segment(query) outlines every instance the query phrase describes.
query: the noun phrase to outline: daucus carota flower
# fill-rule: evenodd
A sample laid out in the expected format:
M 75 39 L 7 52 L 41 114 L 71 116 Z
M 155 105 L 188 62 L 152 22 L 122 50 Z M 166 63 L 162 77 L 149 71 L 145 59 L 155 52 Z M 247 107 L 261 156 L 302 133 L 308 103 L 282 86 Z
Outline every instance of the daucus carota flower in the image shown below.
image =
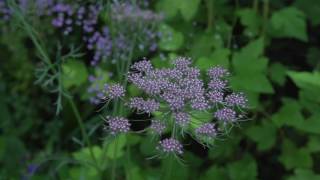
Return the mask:
M 125 95 L 125 91 L 124 87 L 119 84 L 114 84 L 110 85 L 105 85 L 105 96 L 109 99 L 114 99 L 122 97 Z
M 208 82 L 208 87 L 213 90 L 217 91 L 221 91 L 225 89 L 227 85 L 227 81 L 216 78 L 217 79 L 211 79 L 209 83 Z
M 51 22 L 53 26 L 57 28 L 61 28 L 63 30 L 63 34 L 67 35 L 73 31 L 73 18 L 74 10 L 72 6 L 68 4 L 60 3 L 58 3 L 52 7 L 51 11 L 54 17 Z
M 202 79 L 200 69 L 193 67 L 190 58 L 179 57 L 173 62 L 173 66 L 169 68 L 156 68 L 148 61 L 144 59 L 133 64 L 127 78 L 135 86 L 143 91 L 143 97 L 132 97 L 127 104 L 128 107 L 144 113 L 153 113 L 156 119 L 165 117 L 167 121 L 152 120 L 149 129 L 156 134 L 161 135 L 164 133 L 164 129 L 171 134 L 171 138 L 164 139 L 160 141 L 157 149 L 164 153 L 170 153 L 183 154 L 183 146 L 176 138 L 184 137 L 185 134 L 190 134 L 195 138 L 205 145 L 211 145 L 218 134 L 218 130 L 226 129 L 227 125 L 232 125 L 243 116 L 238 114 L 242 112 L 240 108 L 246 108 L 247 101 L 243 93 L 232 93 L 232 90 L 229 86 L 227 92 L 228 81 L 225 77 L 229 75 L 228 71 L 220 67 L 211 68 L 207 74 L 209 76 L 208 83 Z
M 215 104 L 219 103 L 223 103 L 224 98 L 223 100 L 223 98 L 224 94 L 222 92 L 218 91 L 209 91 L 206 95 L 208 99 L 210 102 Z
M 225 68 L 218 66 L 216 67 L 214 67 L 209 69 L 207 75 L 208 73 L 208 76 L 212 79 L 222 78 L 229 75 L 230 73 Z
M 205 137 L 214 138 L 217 134 L 215 127 L 216 126 L 212 123 L 205 123 L 203 124 L 195 130 L 196 135 L 199 136 Z
M 114 135 L 122 133 L 127 133 L 130 129 L 130 124 L 128 119 L 121 117 L 107 117 L 107 121 L 108 125 L 104 128 L 109 131 L 110 131 L 111 134 Z
M 225 103 L 229 106 L 237 106 L 242 108 L 246 108 L 247 106 L 247 100 L 244 94 L 242 93 L 233 93 L 231 94 L 226 96 L 225 99 Z
M 163 122 L 159 120 L 152 120 L 151 123 L 150 128 L 154 133 L 158 134 L 162 134 L 164 131 L 166 127 L 166 124 Z
M 191 118 L 189 114 L 185 112 L 178 112 L 174 114 L 174 117 L 175 123 L 183 127 L 189 124 L 190 120 L 190 118 Z
M 130 108 L 132 108 L 145 113 L 151 113 L 158 110 L 160 106 L 160 105 L 157 101 L 153 99 L 149 99 L 145 100 L 143 98 L 135 97 L 136 98 L 131 98 L 129 104 L 128 104 Z
M 7 5 L 5 0 L 0 0 L 0 20 L 8 21 L 10 19 L 11 13 L 10 9 L 9 9 L 8 5 Z
M 231 122 L 236 121 L 237 117 L 236 116 L 236 112 L 233 110 L 229 108 L 224 108 L 222 109 L 221 109 L 215 112 L 214 117 L 220 121 L 227 122 Z
M 183 147 L 181 143 L 177 140 L 173 138 L 166 138 L 168 139 L 164 139 L 159 142 L 159 144 L 158 149 L 163 152 L 166 153 L 183 154 Z

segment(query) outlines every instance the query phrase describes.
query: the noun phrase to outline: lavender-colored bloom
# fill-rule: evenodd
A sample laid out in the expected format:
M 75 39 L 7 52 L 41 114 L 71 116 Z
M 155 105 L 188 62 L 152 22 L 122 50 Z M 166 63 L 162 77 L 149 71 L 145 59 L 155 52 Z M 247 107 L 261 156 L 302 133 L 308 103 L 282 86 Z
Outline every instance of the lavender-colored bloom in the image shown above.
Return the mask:
M 231 106 L 237 106 L 242 108 L 246 108 L 247 106 L 247 100 L 244 94 L 242 93 L 233 93 L 225 97 L 225 101 L 226 105 Z
M 187 69 L 191 64 L 191 60 L 190 58 L 182 57 L 178 57 L 173 63 L 173 64 L 175 67 L 176 68 L 182 70 Z
M 232 122 L 238 119 L 236 117 L 236 112 L 233 110 L 229 108 L 224 108 L 222 109 L 221 109 L 215 112 L 214 117 L 220 121 L 227 122 Z
M 157 120 L 152 120 L 151 123 L 150 129 L 157 134 L 162 134 L 166 127 L 165 123 L 161 122 L 163 121 Z
M 210 102 L 215 104 L 218 103 L 223 103 L 223 98 L 224 94 L 222 92 L 218 91 L 209 91 L 206 95 L 208 99 Z
M 195 130 L 197 136 L 200 136 L 212 138 L 216 136 L 217 134 L 215 127 L 216 126 L 212 123 L 205 123 L 203 124 Z
M 178 112 L 174 114 L 175 123 L 176 123 L 181 126 L 183 127 L 189 124 L 191 118 L 189 114 L 185 112 Z
M 208 87 L 213 90 L 220 91 L 221 91 L 226 88 L 227 84 L 228 83 L 224 80 L 218 79 L 211 79 L 209 83 L 208 82 Z
M 11 13 L 10 9 L 4 0 L 1 0 L 0 3 L 0 20 L 8 21 L 10 19 Z
M 113 135 L 119 134 L 122 133 L 127 133 L 130 129 L 130 124 L 128 120 L 122 117 L 107 117 L 108 126 L 104 129 L 107 129 Z
M 52 13 L 54 17 L 51 22 L 54 27 L 58 28 L 62 28 L 64 36 L 65 35 L 67 35 L 73 31 L 72 21 L 72 17 L 74 13 L 74 10 L 72 6 L 68 4 L 60 3 L 58 3 L 52 7 L 51 12 Z
M 105 91 L 106 97 L 108 97 L 110 99 L 114 99 L 122 97 L 125 95 L 125 89 L 119 84 L 113 84 L 109 86 L 106 86 Z
M 218 66 L 216 67 L 210 68 L 208 71 L 208 76 L 212 79 L 223 78 L 221 77 L 228 76 L 230 73 L 225 68 Z
M 149 99 L 145 100 L 143 98 L 135 97 L 136 98 L 131 98 L 129 104 L 128 104 L 130 108 L 137 109 L 139 111 L 141 111 L 147 113 L 151 113 L 158 110 L 160 105 L 160 104 L 153 99 Z
M 145 59 L 144 60 L 134 63 L 131 67 L 131 68 L 140 72 L 151 72 L 149 71 L 153 70 L 153 67 L 151 63 L 151 62 Z
M 191 100 L 191 107 L 196 110 L 205 110 L 209 108 L 209 106 L 208 101 L 204 98 L 206 97 L 200 96 L 199 97 Z
M 94 54 L 93 58 L 91 62 L 91 65 L 95 66 L 96 65 L 102 60 L 100 59 L 106 58 L 110 56 L 112 52 L 112 42 L 109 31 L 108 27 L 105 26 L 102 33 L 98 32 L 93 33 L 87 40 L 86 38 L 87 48 L 90 50 L 94 50 Z
M 168 139 L 164 139 L 159 142 L 159 144 L 158 149 L 163 152 L 166 153 L 170 153 L 183 154 L 183 147 L 181 143 L 177 140 L 173 138 L 166 138 Z

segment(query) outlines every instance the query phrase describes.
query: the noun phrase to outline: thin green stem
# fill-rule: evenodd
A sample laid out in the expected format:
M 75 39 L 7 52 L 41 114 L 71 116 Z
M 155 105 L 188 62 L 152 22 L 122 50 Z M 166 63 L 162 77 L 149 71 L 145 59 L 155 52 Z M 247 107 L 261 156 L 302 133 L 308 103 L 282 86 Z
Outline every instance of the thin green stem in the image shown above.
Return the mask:
M 98 162 L 93 152 L 92 147 L 89 136 L 88 135 L 85 129 L 85 127 L 84 123 L 76 106 L 72 98 L 70 97 L 67 98 L 70 104 L 74 114 L 75 115 L 78 122 L 83 139 L 87 145 L 88 146 L 90 155 L 95 164 L 95 166 L 98 172 L 101 172 Z
M 165 162 L 169 163 L 165 166 L 164 167 L 165 172 L 162 173 L 166 176 L 164 176 L 164 180 L 171 180 L 172 178 L 172 170 L 174 157 L 171 155 L 167 157 L 169 159 Z
M 263 21 L 262 36 L 264 37 L 266 33 L 268 24 L 269 9 L 270 7 L 269 0 L 264 0 L 263 3 Z
M 256 12 L 258 12 L 258 8 L 259 6 L 258 0 L 253 0 L 253 4 L 252 7 L 253 5 L 253 10 Z
M 115 158 L 114 160 L 113 158 L 112 171 L 111 173 L 112 179 L 113 180 L 117 179 L 116 178 L 116 169 L 117 163 L 116 159 L 117 147 L 117 139 L 115 139 L 114 153 L 113 154 Z
M 208 11 L 207 16 L 207 30 L 211 30 L 213 26 L 214 20 L 214 0 L 208 0 L 206 1 L 207 5 L 207 13 Z

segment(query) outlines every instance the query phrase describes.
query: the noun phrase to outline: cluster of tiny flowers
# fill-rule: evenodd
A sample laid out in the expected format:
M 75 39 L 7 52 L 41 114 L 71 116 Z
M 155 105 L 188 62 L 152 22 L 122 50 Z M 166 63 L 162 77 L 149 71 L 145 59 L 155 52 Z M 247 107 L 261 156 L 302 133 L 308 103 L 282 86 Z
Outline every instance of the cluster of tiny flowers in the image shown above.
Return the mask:
M 7 21 L 10 19 L 11 12 L 8 6 L 9 5 L 7 5 L 5 0 L 0 0 L 0 20 Z
M 154 133 L 158 134 L 162 134 L 164 131 L 166 127 L 165 123 L 161 122 L 163 121 L 157 120 L 152 120 L 151 123 L 150 128 Z
M 95 32 L 91 35 L 87 35 L 84 39 L 86 43 L 86 45 L 88 49 L 93 51 L 94 52 L 93 57 L 91 61 L 91 65 L 95 66 L 96 65 L 102 60 L 100 59 L 109 58 L 112 52 L 112 41 L 109 30 L 107 26 L 105 26 L 102 31 L 102 32 L 97 31 Z
M 163 152 L 166 153 L 182 154 L 183 152 L 183 145 L 177 140 L 173 138 L 168 138 L 161 140 L 159 143 L 158 149 Z
M 135 98 L 131 98 L 128 104 L 130 108 L 135 109 L 142 112 L 147 113 L 151 113 L 159 109 L 160 103 L 159 103 L 153 99 L 149 99 L 145 100 L 143 98 L 137 97 L 133 97 Z
M 248 103 L 246 98 L 244 94 L 242 93 L 233 93 L 225 97 L 225 101 L 226 105 L 231 106 L 237 106 L 242 108 L 246 108 L 247 107 L 247 103 Z
M 228 86 L 227 78 L 230 74 L 227 70 L 221 67 L 214 67 L 208 70 L 207 74 L 209 78 L 207 86 L 201 78 L 201 74 L 199 69 L 191 66 L 191 61 L 189 58 L 179 57 L 173 63 L 173 67 L 169 68 L 155 69 L 148 60 L 144 59 L 135 63 L 131 66 L 131 70 L 128 75 L 128 80 L 144 92 L 149 97 L 148 101 L 136 96 L 129 101 L 129 107 L 143 112 L 150 113 L 157 111 L 172 115 L 172 119 L 176 125 L 188 131 L 201 141 L 204 140 L 211 140 L 217 136 L 219 127 L 221 125 L 231 124 L 239 120 L 238 112 L 239 108 L 247 108 L 247 100 L 243 93 L 230 93 L 231 90 Z M 165 152 L 172 152 L 182 154 L 182 145 L 175 139 L 165 139 L 160 142 L 159 149 Z M 191 117 L 194 111 L 211 112 L 213 117 L 214 122 L 197 123 L 190 126 L 193 119 L 198 117 Z M 153 121 L 150 128 L 154 130 L 160 129 L 159 121 Z M 173 134 L 176 130 L 172 129 Z M 162 129 L 156 132 L 162 132 Z M 161 103 L 161 111 L 159 109 Z
M 211 123 L 205 123 L 203 124 L 194 131 L 196 131 L 196 135 L 202 137 L 200 136 L 205 137 L 214 138 L 217 134 L 217 132 L 215 128 L 215 124 Z
M 126 21 L 133 24 L 139 22 L 149 22 L 158 21 L 162 19 L 163 18 L 162 15 L 156 14 L 153 12 L 149 10 L 144 10 L 139 7 L 139 6 L 126 2 L 122 3 L 116 3 L 112 4 L 111 11 L 112 19 L 119 22 L 123 22 Z
M 53 18 L 51 22 L 54 27 L 59 28 L 63 30 L 63 34 L 67 35 L 71 33 L 73 30 L 73 19 L 74 9 L 71 5 L 62 3 L 57 3 L 59 4 L 55 4 L 52 8 L 51 11 Z
M 233 109 L 229 108 L 225 108 L 221 109 L 215 112 L 214 116 L 216 119 L 225 123 L 230 122 L 236 121 L 237 120 L 236 113 Z
M 98 77 L 96 77 L 92 75 L 90 75 L 88 79 L 89 79 L 90 85 L 87 91 L 89 93 L 90 97 L 89 99 L 90 103 L 96 105 L 100 104 L 102 100 L 106 98 L 106 95 L 104 89 L 106 89 L 103 84 L 104 84 L 102 76 Z
M 130 44 L 131 39 L 135 39 L 135 40 L 138 45 L 136 50 L 140 51 L 144 51 L 146 50 L 151 51 L 155 51 L 157 48 L 156 40 L 161 38 L 161 33 L 157 32 L 156 28 L 159 23 L 163 18 L 163 16 L 152 11 L 151 10 L 143 9 L 137 4 L 133 4 L 129 2 L 117 3 L 112 4 L 111 9 L 111 13 L 110 13 L 112 21 L 113 21 L 115 26 L 121 31 L 120 36 L 121 34 L 122 39 L 126 39 L 126 44 Z M 128 47 L 123 47 L 126 48 Z
M 110 133 L 110 134 L 115 135 L 122 133 L 127 133 L 130 129 L 130 125 L 129 120 L 122 117 L 107 117 L 107 120 L 108 126 L 105 127 L 106 130 L 111 132 Z
M 108 85 L 106 83 L 104 93 L 105 93 L 105 97 L 109 99 L 114 99 L 119 98 L 125 96 L 125 89 L 120 84 L 116 84 Z
M 189 123 L 191 118 L 189 114 L 185 112 L 178 112 L 174 114 L 175 123 L 181 126 L 182 127 L 187 126 Z

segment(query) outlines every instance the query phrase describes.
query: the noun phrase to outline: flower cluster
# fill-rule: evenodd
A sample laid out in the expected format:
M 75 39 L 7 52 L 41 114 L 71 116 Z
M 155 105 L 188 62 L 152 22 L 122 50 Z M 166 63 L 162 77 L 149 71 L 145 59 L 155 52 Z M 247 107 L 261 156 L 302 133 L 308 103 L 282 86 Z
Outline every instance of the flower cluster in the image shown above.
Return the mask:
M 209 69 L 207 73 L 208 77 L 208 83 L 201 78 L 201 73 L 199 69 L 191 66 L 192 62 L 189 58 L 179 57 L 173 63 L 173 68 L 167 68 L 157 69 L 152 66 L 151 62 L 145 59 L 135 63 L 131 66 L 131 70 L 128 76 L 128 80 L 144 92 L 148 97 L 147 101 L 140 97 L 133 97 L 128 104 L 130 108 L 133 108 L 146 113 L 151 113 L 156 111 L 171 115 L 171 120 L 175 123 L 167 123 L 163 118 L 152 122 L 151 129 L 161 133 L 160 122 L 163 127 L 172 127 L 172 138 L 177 136 L 177 129 L 183 133 L 186 131 L 190 134 L 194 134 L 196 139 L 209 145 L 212 140 L 218 135 L 220 130 L 226 128 L 218 128 L 221 126 L 231 125 L 240 119 L 241 108 L 247 108 L 247 100 L 243 93 L 232 92 L 228 84 L 227 78 L 230 74 L 227 70 L 221 67 L 214 67 Z M 159 142 L 159 149 L 166 152 L 182 153 L 182 145 L 175 139 L 166 139 Z M 201 112 L 206 114 L 211 113 L 212 119 L 202 120 L 193 115 L 196 112 Z
M 106 130 L 111 132 L 110 133 L 110 134 L 115 135 L 122 133 L 127 133 L 130 129 L 130 125 L 129 120 L 122 117 L 107 117 L 107 120 L 108 126 L 105 127 Z
M 7 21 L 10 19 L 11 12 L 8 6 L 7 5 L 5 0 L 0 0 L 0 20 Z
M 161 140 L 159 143 L 158 149 L 163 152 L 165 153 L 169 153 L 182 154 L 183 152 L 183 147 L 181 143 L 177 140 L 173 138 L 168 138 Z

